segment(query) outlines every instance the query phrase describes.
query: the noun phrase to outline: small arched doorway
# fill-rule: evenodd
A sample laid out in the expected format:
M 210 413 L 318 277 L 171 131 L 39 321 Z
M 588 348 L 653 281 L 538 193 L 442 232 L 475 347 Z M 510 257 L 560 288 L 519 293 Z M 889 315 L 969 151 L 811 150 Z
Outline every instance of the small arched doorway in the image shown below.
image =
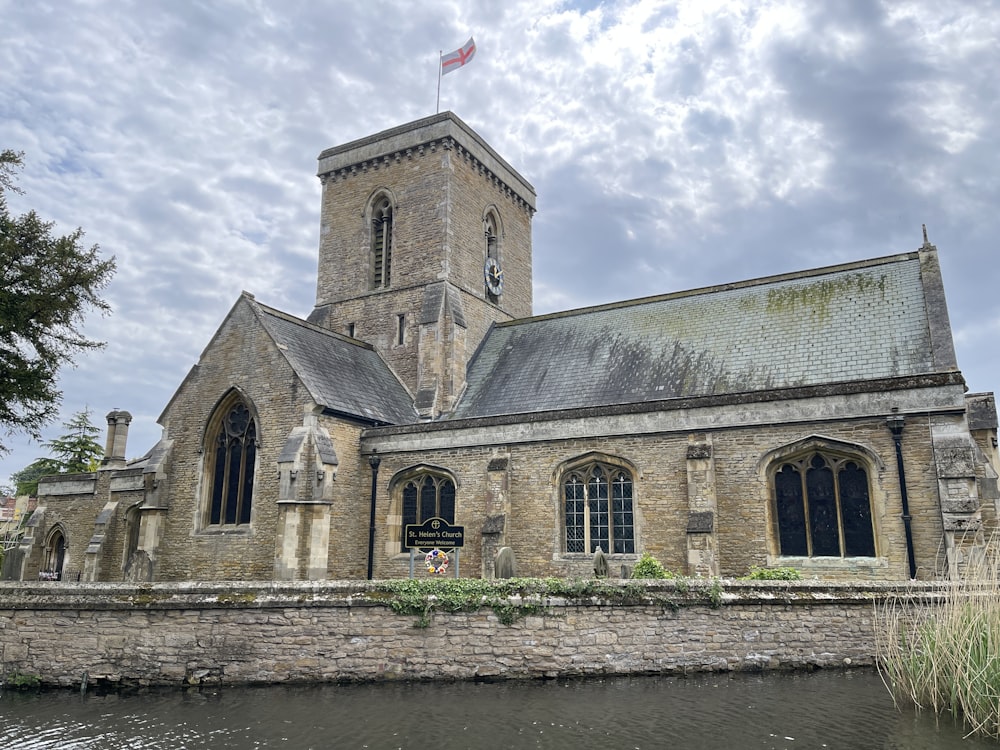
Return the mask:
M 53 580 L 58 581 L 62 579 L 62 575 L 66 552 L 66 543 L 65 536 L 61 528 L 56 527 L 50 531 L 45 547 L 43 567 L 39 574 L 39 578 L 43 580 Z

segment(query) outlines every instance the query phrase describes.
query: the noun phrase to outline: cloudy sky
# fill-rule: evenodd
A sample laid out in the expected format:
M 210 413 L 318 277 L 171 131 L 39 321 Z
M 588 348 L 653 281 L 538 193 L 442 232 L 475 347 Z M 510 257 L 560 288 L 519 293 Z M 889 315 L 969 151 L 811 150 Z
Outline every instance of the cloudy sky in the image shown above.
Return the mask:
M 114 314 L 88 320 L 87 333 L 109 343 L 62 374 L 63 418 L 87 406 L 104 433 L 104 414 L 117 407 L 134 414 L 128 453 L 141 456 L 160 436 L 156 418 L 243 288 L 267 304 L 305 317 L 314 303 L 319 197 L 315 158 L 323 149 L 434 113 L 439 51 L 452 51 L 474 34 L 479 52 L 468 66 L 443 78 L 440 105 L 464 119 L 535 186 L 539 199 L 534 224 L 536 314 L 914 250 L 920 245 L 923 222 L 939 251 L 960 365 L 973 392 L 1000 388 L 1000 262 L 1000 2 L 986 0 L 717 2 L 516 0 L 363 0 L 0 0 L 0 147 L 24 151 L 26 163 L 10 207 L 19 213 L 32 207 L 64 233 L 80 226 L 119 266 L 107 295 Z M 45 450 L 15 435 L 0 462 L 0 484 Z M 58 422 L 44 436 L 61 434 Z

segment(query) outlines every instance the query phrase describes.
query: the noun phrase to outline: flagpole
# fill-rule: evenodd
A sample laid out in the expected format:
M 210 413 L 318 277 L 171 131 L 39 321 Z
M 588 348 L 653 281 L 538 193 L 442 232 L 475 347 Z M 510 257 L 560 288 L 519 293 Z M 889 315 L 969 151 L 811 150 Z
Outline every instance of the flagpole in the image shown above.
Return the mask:
M 436 110 L 435 114 L 439 113 L 440 103 L 440 88 L 442 73 L 442 64 L 443 50 L 439 50 L 438 72 L 437 81 L 437 89 Z

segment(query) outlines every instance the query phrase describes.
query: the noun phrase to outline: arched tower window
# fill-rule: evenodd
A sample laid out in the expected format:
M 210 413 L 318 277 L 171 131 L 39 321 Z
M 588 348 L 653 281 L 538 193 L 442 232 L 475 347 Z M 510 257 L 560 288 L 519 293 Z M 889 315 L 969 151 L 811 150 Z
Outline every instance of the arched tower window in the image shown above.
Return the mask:
M 563 477 L 561 483 L 563 501 L 565 536 L 565 552 L 570 553 L 593 553 L 598 548 L 610 553 L 635 553 L 635 541 L 633 498 L 633 476 L 629 470 L 602 462 L 593 462 L 569 470 Z
M 784 556 L 823 557 L 874 557 L 876 553 L 874 530 L 867 469 L 861 460 L 820 451 L 815 451 L 792 459 L 783 459 L 775 465 L 773 479 L 775 516 L 780 554 Z
M 401 551 L 407 551 L 404 532 L 407 525 L 420 524 L 431 518 L 438 517 L 450 524 L 455 523 L 456 497 L 455 481 L 450 477 L 443 474 L 421 471 L 402 480 L 400 486 L 401 527 L 400 531 L 401 543 Z
M 257 441 L 257 424 L 249 408 L 240 398 L 225 401 L 218 411 L 206 436 L 207 474 L 210 478 L 206 524 L 213 526 L 234 526 L 250 524 L 251 516 Z
M 502 290 L 502 276 L 499 247 L 500 238 L 499 219 L 494 211 L 490 210 L 485 214 L 484 223 L 485 279 L 485 295 L 487 300 L 495 304 L 499 302 L 500 294 Z
M 391 281 L 391 272 L 393 225 L 393 211 L 392 204 L 388 196 L 381 196 L 374 203 L 371 216 L 371 271 L 372 289 L 389 288 Z

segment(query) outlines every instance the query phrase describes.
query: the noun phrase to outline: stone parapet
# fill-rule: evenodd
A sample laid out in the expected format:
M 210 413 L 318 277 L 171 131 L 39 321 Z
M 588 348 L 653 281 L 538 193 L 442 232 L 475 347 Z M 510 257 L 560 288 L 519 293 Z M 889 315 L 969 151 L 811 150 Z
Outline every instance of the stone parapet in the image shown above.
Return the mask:
M 122 584 L 0 583 L 0 672 L 36 675 L 43 684 L 69 686 L 83 682 L 163 685 L 374 681 L 392 679 L 498 679 L 593 675 L 809 668 L 872 664 L 875 652 L 873 603 L 888 595 L 911 596 L 915 602 L 932 603 L 944 590 L 933 584 L 850 584 L 723 581 L 721 591 L 713 581 L 695 580 L 679 588 L 672 582 L 645 582 L 650 594 L 666 594 L 674 603 L 615 605 L 596 600 L 582 602 L 553 598 L 512 625 L 501 624 L 493 610 L 431 614 L 428 628 L 419 628 L 415 617 L 394 613 L 372 584 L 349 582 Z

